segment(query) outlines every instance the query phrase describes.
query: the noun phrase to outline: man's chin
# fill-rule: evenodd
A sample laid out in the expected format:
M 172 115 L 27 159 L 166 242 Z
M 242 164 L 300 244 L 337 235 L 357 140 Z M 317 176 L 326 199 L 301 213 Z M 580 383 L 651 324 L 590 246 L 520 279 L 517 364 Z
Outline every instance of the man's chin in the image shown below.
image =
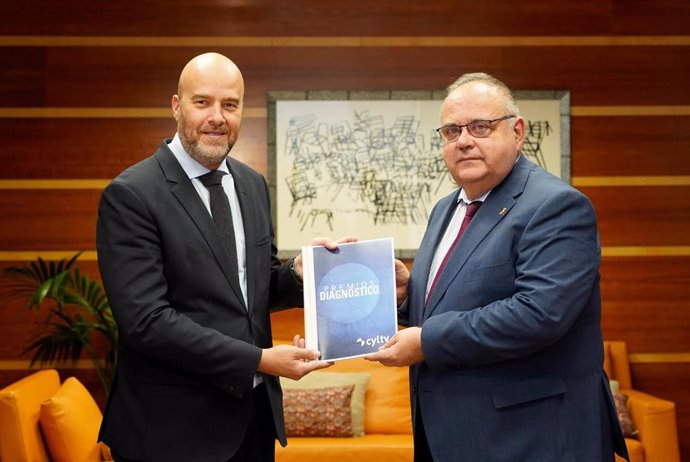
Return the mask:
M 231 151 L 232 145 L 228 143 L 228 139 L 223 139 L 225 140 L 214 142 L 209 142 L 201 141 L 197 143 L 195 147 L 199 152 L 203 154 L 207 157 L 225 157 Z

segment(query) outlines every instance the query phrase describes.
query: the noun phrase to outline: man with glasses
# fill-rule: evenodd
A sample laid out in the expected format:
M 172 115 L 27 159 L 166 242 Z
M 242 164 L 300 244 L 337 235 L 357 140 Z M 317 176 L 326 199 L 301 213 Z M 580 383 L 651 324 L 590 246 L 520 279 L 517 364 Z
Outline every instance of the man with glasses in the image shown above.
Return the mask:
M 416 255 L 405 301 L 400 309 L 400 320 L 410 327 L 400 331 L 380 351 L 367 357 L 389 366 L 409 366 L 416 461 L 508 462 L 525 461 L 614 461 L 614 452 L 628 457 L 603 365 L 599 277 L 600 251 L 594 207 L 584 195 L 520 155 L 525 135 L 525 122 L 508 86 L 488 74 L 465 74 L 450 86 L 442 106 L 439 133 L 444 143 L 443 159 L 459 189 L 441 200 L 432 211 L 424 237 Z

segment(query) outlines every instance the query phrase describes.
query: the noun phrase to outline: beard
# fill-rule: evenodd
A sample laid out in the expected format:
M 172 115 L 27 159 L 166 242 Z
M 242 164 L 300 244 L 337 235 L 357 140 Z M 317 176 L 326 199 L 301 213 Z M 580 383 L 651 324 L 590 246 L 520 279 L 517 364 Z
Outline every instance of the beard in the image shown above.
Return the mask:
M 225 159 L 234 145 L 234 141 L 231 136 L 227 127 L 225 129 L 228 133 L 228 141 L 219 143 L 207 143 L 203 141 L 201 137 L 195 129 L 186 125 L 184 117 L 181 114 L 178 125 L 178 132 L 182 146 L 196 161 L 205 166 L 213 165 L 217 166 Z
M 231 143 L 215 144 L 205 144 L 197 138 L 190 140 L 185 136 L 180 135 L 180 139 L 183 146 L 193 158 L 203 165 L 212 164 L 218 164 L 226 158 L 232 147 Z

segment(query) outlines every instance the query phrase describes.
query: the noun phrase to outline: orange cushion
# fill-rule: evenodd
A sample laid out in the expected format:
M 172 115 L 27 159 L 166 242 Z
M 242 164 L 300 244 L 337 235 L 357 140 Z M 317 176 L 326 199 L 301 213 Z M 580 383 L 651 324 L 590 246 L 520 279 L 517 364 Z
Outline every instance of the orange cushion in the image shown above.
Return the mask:
M 611 362 L 611 357 L 610 344 L 604 341 L 604 356 L 603 367 L 609 379 L 614 379 L 612 367 Z
M 101 448 L 97 441 L 99 429 L 102 419 L 102 415 L 96 403 L 86 388 L 75 377 L 69 377 L 53 396 L 42 403 L 40 411 L 40 424 L 43 431 L 50 454 L 55 462 L 70 462 L 79 461 L 84 462 L 101 460 Z
M 365 401 L 365 434 L 412 434 L 409 392 L 408 367 L 387 367 L 375 362 L 369 361 L 359 358 L 337 361 L 335 365 L 325 370 L 333 372 L 364 372 L 369 373 L 371 377 L 367 389 Z

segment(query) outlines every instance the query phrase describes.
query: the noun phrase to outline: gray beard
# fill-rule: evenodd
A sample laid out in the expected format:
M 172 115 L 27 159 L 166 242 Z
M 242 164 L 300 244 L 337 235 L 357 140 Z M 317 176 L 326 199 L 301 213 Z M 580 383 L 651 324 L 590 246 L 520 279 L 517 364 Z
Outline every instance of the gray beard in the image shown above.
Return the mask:
M 201 146 L 198 140 L 190 143 L 180 135 L 180 140 L 183 146 L 190 156 L 203 165 L 209 164 L 213 164 L 221 162 L 225 159 L 233 146 L 230 145 L 208 149 Z

